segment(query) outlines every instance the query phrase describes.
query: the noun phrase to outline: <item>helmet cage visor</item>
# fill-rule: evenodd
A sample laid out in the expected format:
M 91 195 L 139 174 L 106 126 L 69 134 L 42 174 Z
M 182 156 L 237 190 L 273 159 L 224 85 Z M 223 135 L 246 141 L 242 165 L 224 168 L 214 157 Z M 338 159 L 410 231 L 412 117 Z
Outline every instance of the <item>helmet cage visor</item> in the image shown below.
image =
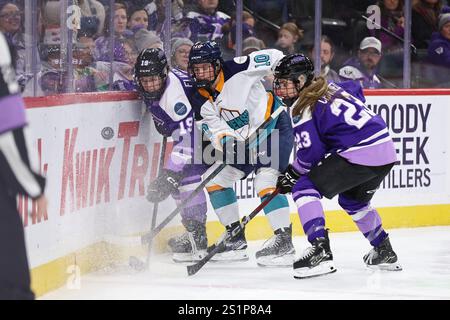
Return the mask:
M 191 63 L 189 64 L 188 71 L 190 75 L 193 79 L 197 88 L 211 88 L 214 83 L 216 80 L 220 72 L 221 68 L 221 62 L 218 60 L 212 62 L 210 61 Z M 202 79 L 199 79 L 199 74 L 195 73 L 196 65 L 200 64 L 201 63 L 209 63 L 211 66 L 207 72 L 207 73 L 206 77 L 202 77 Z
M 311 81 L 305 73 L 291 73 L 291 74 L 284 76 L 279 77 L 275 77 L 273 84 L 273 90 L 276 95 L 281 97 L 290 99 L 298 96 L 301 91 L 311 83 Z
M 136 82 L 138 85 L 140 93 L 147 99 L 155 101 L 155 100 L 159 100 L 164 92 L 168 73 L 168 67 L 165 67 L 164 69 L 158 72 L 141 72 L 136 78 Z

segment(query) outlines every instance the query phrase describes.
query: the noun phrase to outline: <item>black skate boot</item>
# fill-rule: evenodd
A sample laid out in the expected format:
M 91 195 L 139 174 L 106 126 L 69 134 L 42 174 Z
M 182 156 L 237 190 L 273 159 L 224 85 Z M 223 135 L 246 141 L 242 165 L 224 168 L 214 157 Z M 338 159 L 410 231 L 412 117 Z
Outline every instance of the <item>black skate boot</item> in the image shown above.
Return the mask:
M 173 261 L 178 263 L 189 262 L 195 262 L 201 260 L 206 254 L 207 245 L 207 241 L 206 226 L 200 222 L 195 220 L 188 220 L 183 222 L 184 227 L 185 225 L 186 232 L 178 236 L 172 238 L 168 240 L 168 245 L 170 249 L 173 254 Z
M 291 267 L 294 261 L 295 255 L 295 251 L 294 247 L 292 243 L 292 225 L 288 226 L 290 227 L 280 228 L 275 231 L 273 236 L 265 242 L 260 250 L 256 252 L 256 260 L 258 265 L 264 267 Z
M 332 252 L 330 248 L 328 234 L 327 229 L 326 232 L 325 237 L 318 238 L 312 242 L 312 246 L 306 249 L 301 257 L 295 261 L 293 265 L 294 273 L 294 278 L 299 279 L 314 277 L 330 273 L 336 272 L 337 270 L 334 265 Z
M 402 269 L 401 265 L 397 261 L 398 259 L 396 254 L 393 250 L 388 237 L 386 237 L 379 246 L 375 247 L 367 254 L 363 258 L 364 261 L 367 267 L 378 270 L 397 271 L 401 271 Z
M 235 236 L 228 239 L 225 243 L 224 249 L 219 252 L 210 260 L 216 262 L 227 262 L 246 261 L 249 259 L 248 255 L 246 251 L 247 247 L 247 242 L 245 236 L 245 232 L 241 232 Z M 239 221 L 231 224 L 225 227 L 228 233 L 241 223 Z

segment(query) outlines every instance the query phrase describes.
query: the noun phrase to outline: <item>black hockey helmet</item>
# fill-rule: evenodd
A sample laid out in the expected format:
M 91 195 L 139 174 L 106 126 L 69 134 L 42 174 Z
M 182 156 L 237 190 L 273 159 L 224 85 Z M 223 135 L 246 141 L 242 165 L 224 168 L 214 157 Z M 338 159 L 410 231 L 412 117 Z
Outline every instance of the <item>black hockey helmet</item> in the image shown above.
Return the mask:
M 136 61 L 135 66 L 134 74 L 135 80 L 138 86 L 140 94 L 142 94 L 144 98 L 151 100 L 159 100 L 164 91 L 165 87 L 166 79 L 168 75 L 169 68 L 167 59 L 165 55 L 164 51 L 158 48 L 153 48 L 149 49 L 144 49 L 139 55 Z M 151 92 L 144 89 L 141 82 L 142 77 L 148 77 L 151 76 L 160 76 L 162 83 L 161 87 L 157 90 Z
M 191 48 L 189 56 L 188 71 L 191 76 L 194 80 L 197 88 L 201 88 L 210 87 L 214 83 L 218 76 L 223 62 L 222 55 L 219 45 L 214 41 L 208 41 L 204 42 L 196 42 Z M 214 69 L 214 79 L 210 81 L 206 80 L 201 80 L 197 79 L 195 74 L 193 71 L 193 65 L 202 63 L 211 63 Z
M 299 91 L 310 84 L 314 77 L 314 66 L 312 62 L 308 57 L 303 54 L 296 53 L 287 55 L 281 59 L 276 67 L 274 72 L 275 80 L 274 85 L 277 85 L 277 79 L 287 79 L 292 80 L 296 85 L 298 93 Z M 299 85 L 300 83 L 299 78 L 302 74 L 305 78 L 305 83 L 301 88 Z

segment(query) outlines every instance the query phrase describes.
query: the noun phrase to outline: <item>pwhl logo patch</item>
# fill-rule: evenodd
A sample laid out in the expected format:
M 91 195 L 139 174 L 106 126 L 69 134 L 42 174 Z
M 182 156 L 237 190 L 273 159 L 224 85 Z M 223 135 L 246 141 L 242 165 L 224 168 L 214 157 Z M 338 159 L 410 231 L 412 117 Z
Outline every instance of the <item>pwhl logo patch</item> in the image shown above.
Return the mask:
M 176 114 L 181 116 L 187 113 L 187 108 L 185 104 L 180 102 L 178 103 L 176 103 L 174 109 Z

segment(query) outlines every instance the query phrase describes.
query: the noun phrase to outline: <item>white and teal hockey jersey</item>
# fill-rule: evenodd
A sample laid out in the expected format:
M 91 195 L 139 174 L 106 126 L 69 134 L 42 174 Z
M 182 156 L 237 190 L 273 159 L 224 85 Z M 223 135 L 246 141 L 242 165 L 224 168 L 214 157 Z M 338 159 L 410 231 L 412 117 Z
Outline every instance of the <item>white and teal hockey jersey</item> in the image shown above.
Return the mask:
M 281 51 L 274 49 L 255 51 L 248 56 L 237 57 L 224 63 L 219 75 L 219 82 L 215 90 L 212 94 L 205 89 L 198 89 L 190 99 L 194 112 L 197 126 L 207 135 L 215 149 L 222 150 L 222 139 L 228 136 L 234 137 L 238 140 L 244 140 L 248 137 L 270 116 L 274 97 L 272 93 L 266 91 L 261 81 L 263 77 L 270 75 L 283 55 Z

